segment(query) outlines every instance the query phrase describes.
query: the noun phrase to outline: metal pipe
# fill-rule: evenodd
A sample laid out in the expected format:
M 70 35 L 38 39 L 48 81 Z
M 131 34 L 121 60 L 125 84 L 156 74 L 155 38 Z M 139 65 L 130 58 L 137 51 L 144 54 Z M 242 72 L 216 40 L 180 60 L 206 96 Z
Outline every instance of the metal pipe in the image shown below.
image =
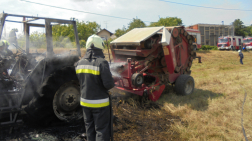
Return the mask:
M 138 73 L 143 73 L 145 71 L 150 67 L 148 66 L 147 66 Z

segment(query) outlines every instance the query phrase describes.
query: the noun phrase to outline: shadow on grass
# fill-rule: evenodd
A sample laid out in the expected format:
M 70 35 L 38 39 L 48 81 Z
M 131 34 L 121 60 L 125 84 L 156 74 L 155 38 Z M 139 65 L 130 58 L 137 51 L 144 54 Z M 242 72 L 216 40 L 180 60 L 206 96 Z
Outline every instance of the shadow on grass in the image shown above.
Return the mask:
M 210 50 L 197 50 L 196 53 L 211 53 Z
M 208 100 L 211 99 L 209 100 L 216 98 L 224 96 L 224 95 L 219 93 L 215 93 L 211 91 L 199 89 L 194 89 L 194 92 L 190 95 L 184 96 L 176 95 L 176 94 L 171 86 L 169 86 L 163 93 L 160 98 L 159 97 L 158 103 L 162 104 L 166 103 L 170 103 L 174 104 L 174 106 L 178 107 L 179 105 L 182 106 L 186 104 L 192 109 L 199 111 L 204 111 L 208 109 L 209 104 Z

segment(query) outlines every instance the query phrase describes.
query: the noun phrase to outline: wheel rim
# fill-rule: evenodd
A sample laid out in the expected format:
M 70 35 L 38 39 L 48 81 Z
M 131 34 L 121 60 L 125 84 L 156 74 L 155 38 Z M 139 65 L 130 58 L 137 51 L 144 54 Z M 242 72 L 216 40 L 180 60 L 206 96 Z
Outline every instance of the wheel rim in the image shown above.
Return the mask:
M 185 92 L 187 96 L 188 94 L 192 93 L 194 85 L 192 80 L 188 80 L 186 83 L 185 88 Z
M 82 111 L 80 105 L 80 97 L 79 86 L 76 84 L 72 82 L 70 83 L 68 83 L 60 87 L 60 88 L 56 93 L 53 100 L 53 109 L 56 116 L 61 120 L 69 121 L 70 120 L 74 120 L 82 118 Z
M 141 85 L 143 82 L 143 77 L 140 76 L 136 78 L 136 84 Z

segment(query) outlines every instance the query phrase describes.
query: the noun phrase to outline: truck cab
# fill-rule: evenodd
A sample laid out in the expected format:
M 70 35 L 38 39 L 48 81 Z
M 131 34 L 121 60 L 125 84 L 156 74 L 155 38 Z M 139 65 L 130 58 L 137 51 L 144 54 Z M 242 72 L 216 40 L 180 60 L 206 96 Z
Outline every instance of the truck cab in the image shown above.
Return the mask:
M 248 50 L 248 49 L 252 49 L 252 37 L 246 37 L 248 38 L 244 38 L 243 41 L 243 47 Z
M 219 36 L 217 45 L 219 50 L 237 50 L 241 49 L 242 43 L 242 36 L 227 36 L 223 37 L 220 37 Z

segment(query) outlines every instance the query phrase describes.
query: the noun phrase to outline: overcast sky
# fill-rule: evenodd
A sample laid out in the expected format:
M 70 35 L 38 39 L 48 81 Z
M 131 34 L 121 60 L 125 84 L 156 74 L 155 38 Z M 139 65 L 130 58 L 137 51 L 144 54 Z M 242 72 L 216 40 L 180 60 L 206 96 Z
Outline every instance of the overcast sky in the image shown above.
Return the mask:
M 46 4 L 49 5 L 67 8 L 95 13 L 108 15 L 125 18 L 129 19 L 120 19 L 109 17 L 77 12 L 61 9 L 54 8 L 36 4 L 34 4 L 18 0 L 0 0 L 0 9 L 6 13 L 28 15 L 56 18 L 63 19 L 69 19 L 73 17 L 80 20 L 87 21 L 95 21 L 102 26 L 100 28 L 106 28 L 110 31 L 114 33 L 116 29 L 121 28 L 125 25 L 127 27 L 129 22 L 134 18 L 138 18 L 145 22 L 147 26 L 152 22 L 158 21 L 159 17 L 177 17 L 182 19 L 184 25 L 187 26 L 199 23 L 217 24 L 221 24 L 222 20 L 227 25 L 231 24 L 234 20 L 239 18 L 243 21 L 246 26 L 252 24 L 252 11 L 242 11 L 220 10 L 187 6 L 156 0 L 26 0 L 28 1 Z M 189 0 L 168 0 L 170 1 L 194 5 L 211 7 L 231 9 L 237 9 L 252 10 L 252 0 Z M 7 26 L 6 30 L 9 30 L 15 26 L 22 31 L 22 26 L 17 24 L 6 24 Z

